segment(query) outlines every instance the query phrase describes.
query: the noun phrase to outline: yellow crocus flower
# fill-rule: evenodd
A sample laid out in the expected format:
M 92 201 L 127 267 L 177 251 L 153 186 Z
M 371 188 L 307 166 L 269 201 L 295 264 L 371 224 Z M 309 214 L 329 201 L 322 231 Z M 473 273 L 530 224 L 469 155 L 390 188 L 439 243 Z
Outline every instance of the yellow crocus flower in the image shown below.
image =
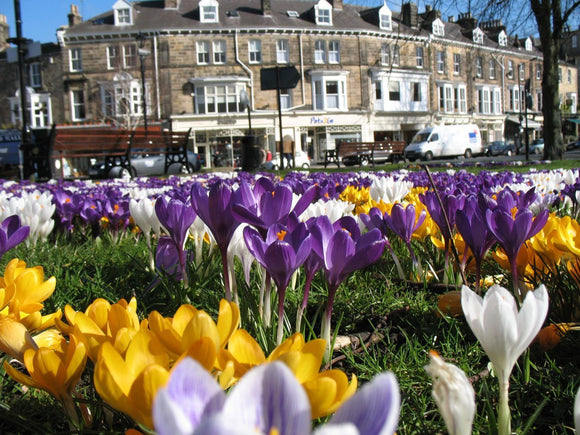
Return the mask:
M 296 333 L 284 341 L 266 358 L 258 343 L 244 330 L 236 330 L 228 343 L 228 348 L 220 351 L 218 358 L 218 368 L 227 370 L 233 365 L 233 377 L 229 383 L 220 378 L 221 386 L 230 385 L 253 367 L 257 365 L 276 360 L 282 361 L 289 367 L 306 390 L 310 400 L 312 409 L 312 419 L 328 415 L 333 412 L 357 390 L 357 380 L 354 374 L 350 383 L 346 375 L 341 370 L 331 370 L 320 372 L 326 344 L 325 340 L 317 339 L 305 342 L 302 334 Z
M 158 389 L 166 384 L 169 374 L 169 357 L 164 347 L 159 341 L 149 330 L 142 328 L 136 334 L 131 341 L 124 356 L 109 342 L 104 342 L 100 349 L 95 366 L 94 379 L 95 388 L 103 400 L 116 409 L 127 414 L 137 422 L 151 428 L 153 427 L 151 411 L 153 400 Z
M 580 224 L 569 216 L 564 216 L 559 221 L 552 239 L 554 246 L 562 251 L 570 253 L 573 257 L 580 257 Z M 550 221 L 548 220 L 548 225 Z
M 51 394 L 61 402 L 70 417 L 76 419 L 76 412 L 72 400 L 72 392 L 79 380 L 85 368 L 87 355 L 85 345 L 73 335 L 68 342 L 62 341 L 60 346 L 55 349 L 46 348 L 28 349 L 24 352 L 24 364 L 30 376 L 22 373 L 6 362 L 4 364 L 5 371 L 16 381 L 27 386 L 44 390 Z
M 198 355 L 210 365 L 206 368 L 213 368 L 214 361 L 209 361 L 208 357 L 203 350 L 207 343 L 203 338 L 211 340 L 215 348 L 214 355 L 217 355 L 218 350 L 224 347 L 239 325 L 240 315 L 239 309 L 237 304 L 221 299 L 217 325 L 205 311 L 199 310 L 188 304 L 180 305 L 173 318 L 165 318 L 159 313 L 155 311 L 151 312 L 148 318 L 149 329 L 155 334 L 167 349 L 173 359 L 177 359 L 186 353 L 204 363 L 194 356 Z
M 37 349 L 38 347 L 26 327 L 21 323 L 8 316 L 0 315 L 0 351 L 5 353 L 22 362 L 24 361 L 24 354 L 27 349 Z
M 2 291 L 1 307 L 3 311 L 8 307 L 9 312 L 30 314 L 40 310 L 45 306 L 41 303 L 53 294 L 57 282 L 54 276 L 45 281 L 43 268 L 39 266 L 27 268 L 25 262 L 17 259 L 12 259 L 8 264 L 5 269 L 4 277 L 0 277 L 0 287 Z
M 123 299 L 112 305 L 106 300 L 98 298 L 83 312 L 77 312 L 67 304 L 64 311 L 68 324 L 58 321 L 56 323 L 59 329 L 67 334 L 76 334 L 87 346 L 89 357 L 92 361 L 96 361 L 100 346 L 105 342 L 113 344 L 123 354 L 129 343 L 140 328 L 140 323 L 136 312 L 137 302 L 133 297 L 129 303 Z

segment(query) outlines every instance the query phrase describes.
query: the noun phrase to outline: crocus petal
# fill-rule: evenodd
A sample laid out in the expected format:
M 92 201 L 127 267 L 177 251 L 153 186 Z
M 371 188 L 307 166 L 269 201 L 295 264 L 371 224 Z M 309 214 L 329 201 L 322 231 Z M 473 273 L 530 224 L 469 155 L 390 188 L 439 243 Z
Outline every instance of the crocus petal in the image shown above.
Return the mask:
M 393 434 L 397 428 L 400 408 L 400 394 L 398 384 L 395 377 L 392 373 L 388 372 L 374 377 L 372 381 L 366 384 L 350 399 L 339 408 L 331 419 L 329 423 L 333 425 L 350 423 L 355 425 L 361 434 L 370 435 L 382 435 Z
M 37 349 L 37 346 L 27 329 L 23 324 L 7 316 L 0 315 L 0 351 L 4 352 L 17 359 L 22 362 L 24 353 L 28 349 Z
M 574 405 L 574 413 L 573 411 L 576 432 L 580 432 L 580 387 L 576 395 Z
M 310 406 L 307 396 L 291 371 L 283 363 L 273 362 L 256 367 L 244 376 L 230 393 L 223 408 L 223 412 L 231 422 L 238 422 L 240 426 L 259 429 L 263 433 L 268 434 L 272 430 L 276 430 L 280 435 L 301 434 L 310 434 L 311 421 L 310 416 Z
M 184 358 L 172 371 L 166 387 L 161 389 L 154 401 L 153 408 L 153 418 L 156 431 L 162 435 L 169 435 L 185 433 L 190 433 L 198 426 L 202 419 L 210 416 L 221 410 L 225 399 L 225 394 L 211 374 L 196 361 L 191 358 Z
M 430 364 L 424 368 L 431 375 L 433 382 L 433 387 L 432 394 L 441 412 L 450 435 L 470 435 L 472 432 L 472 424 L 476 408 L 475 401 L 475 393 L 472 386 L 464 372 L 460 369 L 452 364 L 444 362 L 437 353 L 432 351 L 430 354 L 431 360 Z

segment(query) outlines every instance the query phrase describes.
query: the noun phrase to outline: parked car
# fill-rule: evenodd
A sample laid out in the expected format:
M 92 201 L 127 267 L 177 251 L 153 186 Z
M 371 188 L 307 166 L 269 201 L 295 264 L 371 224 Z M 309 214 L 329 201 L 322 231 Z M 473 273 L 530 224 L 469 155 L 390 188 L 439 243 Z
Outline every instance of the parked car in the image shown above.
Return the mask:
M 143 155 L 137 154 L 131 157 L 131 161 L 132 175 L 140 177 L 143 176 L 156 176 L 165 175 L 165 155 Z M 106 173 L 104 162 L 97 162 L 90 167 L 89 172 L 89 176 L 93 178 L 113 178 L 122 177 L 129 175 L 126 168 L 118 167 L 113 167 Z M 197 153 L 188 150 L 188 161 L 190 166 L 189 170 L 184 164 L 175 163 L 168 168 L 168 174 L 188 173 L 192 169 L 195 171 L 199 171 L 201 167 L 201 162 Z
M 306 169 L 310 167 L 310 159 L 306 152 L 300 150 L 296 150 L 294 156 L 295 168 L 301 168 Z M 276 153 L 274 157 L 270 162 L 265 162 L 266 169 L 269 169 L 267 164 L 271 162 L 271 170 L 278 170 L 280 167 L 280 154 Z M 285 159 L 284 164 L 284 168 L 288 168 L 288 163 Z
M 488 156 L 506 155 L 509 156 L 516 154 L 517 152 L 516 148 L 514 144 L 503 141 L 494 141 L 487 145 L 484 153 Z
M 571 150 L 575 150 L 580 148 L 580 139 L 573 142 L 571 142 L 566 145 L 566 148 L 569 152 Z
M 398 159 L 403 157 L 402 154 L 397 153 L 397 143 L 383 142 L 375 142 L 372 147 L 374 151 L 368 149 L 345 153 L 341 159 L 341 163 L 347 166 L 352 166 L 356 165 L 365 166 L 369 165 L 373 159 L 375 164 L 382 164 L 390 162 L 396 162 Z M 403 147 L 404 149 L 404 143 L 402 143 Z
M 544 141 L 543 137 L 538 139 L 534 139 L 529 145 L 529 153 L 538 155 L 543 154 L 544 150 Z M 523 142 L 520 147 L 519 149 L 519 153 L 521 154 L 525 154 L 526 150 L 525 146 L 525 142 Z

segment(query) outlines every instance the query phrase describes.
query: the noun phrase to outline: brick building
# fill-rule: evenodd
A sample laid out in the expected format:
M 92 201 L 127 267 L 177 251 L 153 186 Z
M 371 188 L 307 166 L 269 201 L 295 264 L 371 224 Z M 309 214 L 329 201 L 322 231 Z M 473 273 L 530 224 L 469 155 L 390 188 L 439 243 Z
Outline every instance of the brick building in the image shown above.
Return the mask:
M 511 38 L 500 21 L 481 23 L 466 13 L 443 21 L 440 12 L 429 8 L 419 13 L 416 3 L 404 3 L 400 12 L 391 11 L 386 5 L 372 8 L 343 4 L 342 0 L 244 0 L 166 0 L 133 2 L 117 0 L 110 11 L 84 21 L 72 5 L 67 28 L 59 30 L 56 48 L 43 44 L 39 57 L 27 59 L 30 66 L 37 58 L 43 79 L 50 76 L 37 91 L 50 94 L 50 110 L 45 122 L 115 122 L 129 127 L 143 121 L 144 111 L 149 121 L 168 120 L 174 130 L 192 129 L 192 146 L 208 156 L 227 144 L 236 144 L 249 130 L 249 120 L 262 145 L 272 150 L 282 134 L 316 159 L 341 140 L 368 141 L 390 139 L 409 141 L 418 130 L 431 123 L 478 123 L 484 140 L 515 139 L 519 135 L 520 121 L 525 113 L 525 84 L 533 98 L 533 105 L 527 109 L 529 133 L 533 137 L 541 135 L 541 87 L 542 55 L 530 39 Z M 276 90 L 261 90 L 261 75 L 274 68 L 296 67 L 299 79 L 295 88 L 280 90 L 282 128 L 278 114 L 278 98 Z M 575 113 L 578 89 L 576 66 L 562 63 L 562 97 Z M 10 74 L 0 106 L 0 123 L 18 123 L 18 105 L 4 106 L 15 100 L 17 85 Z M 249 96 L 250 121 L 242 103 L 244 93 Z M 13 66 L 0 57 L 0 68 L 10 70 Z M 30 69 L 28 82 L 34 82 L 34 70 Z M 146 105 L 141 104 L 144 90 Z

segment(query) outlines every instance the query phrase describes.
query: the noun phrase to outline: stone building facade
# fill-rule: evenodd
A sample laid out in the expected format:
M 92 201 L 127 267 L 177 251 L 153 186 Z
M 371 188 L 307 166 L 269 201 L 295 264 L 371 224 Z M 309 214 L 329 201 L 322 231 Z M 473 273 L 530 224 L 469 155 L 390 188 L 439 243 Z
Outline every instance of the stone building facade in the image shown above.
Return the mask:
M 478 123 L 485 141 L 520 139 L 524 116 L 528 117 L 528 132 L 531 137 L 541 136 L 541 82 L 542 54 L 530 39 L 511 38 L 500 21 L 480 23 L 468 14 L 443 20 L 439 11 L 429 8 L 419 13 L 416 3 L 404 3 L 400 12 L 392 11 L 385 5 L 369 9 L 344 3 L 340 0 L 244 0 L 166 0 L 133 2 L 117 0 L 110 11 L 84 21 L 72 5 L 68 26 L 58 31 L 59 44 L 53 57 L 43 44 L 41 68 L 52 80 L 40 89 L 50 93 L 50 122 L 112 122 L 129 127 L 142 123 L 145 113 L 149 122 L 164 121 L 176 130 L 192 130 L 192 146 L 208 158 L 215 151 L 239 142 L 250 130 L 259 137 L 260 144 L 273 151 L 281 137 L 292 140 L 296 146 L 318 159 L 340 141 L 410 140 L 417 131 L 429 124 Z M 562 62 L 561 93 L 575 114 L 578 89 L 576 66 Z M 284 73 L 296 71 L 296 87 L 279 90 L 263 90 L 262 77 L 276 77 L 276 68 Z M 18 122 L 14 105 L 8 112 L 0 108 L 1 123 Z M 0 106 L 15 96 L 16 84 L 7 87 Z M 14 68 L 0 57 L 0 69 Z M 249 115 L 244 106 L 244 95 L 248 95 Z M 531 94 L 532 106 L 523 104 Z M 14 75 L 4 81 L 14 82 Z

